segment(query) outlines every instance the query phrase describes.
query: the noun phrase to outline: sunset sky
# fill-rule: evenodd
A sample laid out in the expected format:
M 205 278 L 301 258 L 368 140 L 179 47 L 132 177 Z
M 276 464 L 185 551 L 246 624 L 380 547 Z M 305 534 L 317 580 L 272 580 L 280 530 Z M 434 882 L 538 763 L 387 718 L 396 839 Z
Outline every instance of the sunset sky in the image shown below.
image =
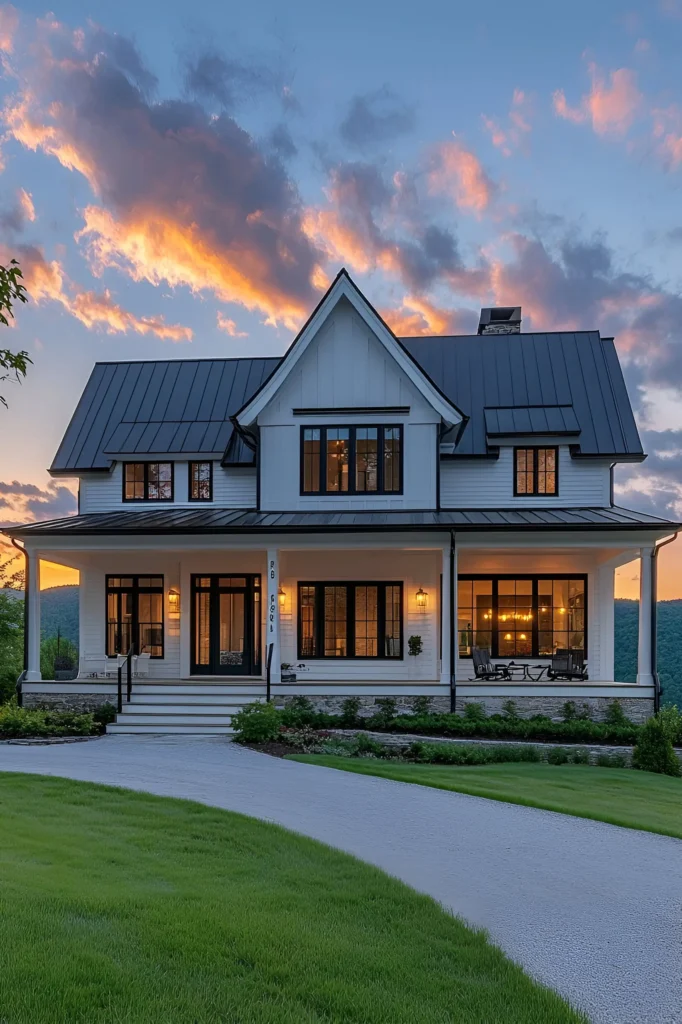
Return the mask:
M 18 310 L 14 329 L 2 328 L 0 345 L 27 349 L 34 363 L 23 386 L 2 385 L 10 410 L 0 409 L 0 523 L 52 518 L 75 512 L 75 481 L 51 480 L 46 471 L 95 360 L 109 359 L 281 354 L 340 266 L 344 264 L 398 334 L 465 333 L 475 329 L 481 305 L 522 305 L 525 330 L 595 328 L 616 338 L 649 459 L 642 465 L 617 470 L 616 502 L 679 520 L 682 515 L 682 76 L 682 0 L 579 0 L 559 6 L 542 0 L 399 3 L 346 1 L 342 6 L 300 0 L 290 5 L 254 0 L 249 4 L 56 0 L 50 13 L 34 0 L 22 0 L 21 9 L 0 5 L 1 96 L 0 155 L 0 261 L 20 260 L 31 302 Z M 682 540 L 661 555 L 661 598 L 682 597 Z M 618 593 L 634 596 L 636 566 L 619 573 Z

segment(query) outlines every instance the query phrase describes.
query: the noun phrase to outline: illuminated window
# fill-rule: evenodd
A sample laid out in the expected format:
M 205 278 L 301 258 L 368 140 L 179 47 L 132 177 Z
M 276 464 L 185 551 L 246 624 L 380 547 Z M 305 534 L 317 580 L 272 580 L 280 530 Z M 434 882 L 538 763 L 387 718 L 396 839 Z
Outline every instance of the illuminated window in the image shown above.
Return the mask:
M 514 492 L 516 496 L 531 495 L 558 495 L 558 448 L 514 448 Z
M 213 498 L 213 464 L 210 460 L 206 462 L 189 462 L 189 486 L 188 497 L 190 501 L 205 501 L 210 502 Z
M 401 583 L 300 583 L 298 590 L 298 617 L 299 623 L 298 658 L 370 658 L 381 659 L 400 658 L 402 654 L 402 623 L 403 589 Z
M 301 433 L 301 493 L 330 495 L 342 493 L 361 494 L 371 493 L 402 494 L 402 425 L 390 426 L 304 427 Z
M 106 576 L 107 621 L 106 626 L 106 653 L 109 658 L 121 654 L 127 654 L 134 643 L 136 654 L 149 653 L 152 658 L 164 658 L 164 576 L 140 576 L 120 577 Z
M 173 501 L 174 466 L 172 462 L 141 462 L 139 463 L 125 463 L 123 467 L 123 501 Z

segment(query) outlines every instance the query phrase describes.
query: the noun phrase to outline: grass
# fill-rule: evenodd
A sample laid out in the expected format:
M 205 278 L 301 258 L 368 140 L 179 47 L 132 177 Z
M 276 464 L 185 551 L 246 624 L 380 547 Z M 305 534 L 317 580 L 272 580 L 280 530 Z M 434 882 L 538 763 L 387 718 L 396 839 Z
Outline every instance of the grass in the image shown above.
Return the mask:
M 556 811 L 570 815 L 598 820 L 630 828 L 654 832 L 682 839 L 682 780 L 628 769 L 616 769 L 581 766 L 554 766 L 542 763 L 498 764 L 472 767 L 468 766 L 425 765 L 323 755 L 289 755 L 294 760 L 489 798 Z
M 60 779 L 0 773 L 0 1020 L 9 1024 L 175 1024 L 445 1024 L 456 1021 L 484 1024 L 569 1024 L 586 1020 L 553 993 L 533 982 L 485 938 L 426 898 L 376 869 L 328 847 L 269 824 L 196 804 Z

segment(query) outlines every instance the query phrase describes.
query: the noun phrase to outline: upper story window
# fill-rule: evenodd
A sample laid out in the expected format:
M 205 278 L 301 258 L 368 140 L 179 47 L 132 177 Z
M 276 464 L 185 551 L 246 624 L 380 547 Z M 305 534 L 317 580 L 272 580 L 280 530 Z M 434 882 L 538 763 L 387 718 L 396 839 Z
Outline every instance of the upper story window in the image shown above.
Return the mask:
M 333 495 L 342 493 L 359 494 L 371 493 L 382 494 L 402 494 L 402 425 L 378 426 L 302 427 L 301 444 L 301 494 Z
M 514 492 L 515 496 L 532 495 L 542 495 L 549 496 L 558 494 L 558 448 L 514 448 Z
M 195 502 L 211 502 L 213 499 L 213 464 L 210 460 L 206 462 L 189 462 L 189 473 L 188 496 L 189 500 Z
M 174 469 L 172 462 L 140 462 L 136 463 L 125 463 L 123 467 L 123 501 L 173 501 Z

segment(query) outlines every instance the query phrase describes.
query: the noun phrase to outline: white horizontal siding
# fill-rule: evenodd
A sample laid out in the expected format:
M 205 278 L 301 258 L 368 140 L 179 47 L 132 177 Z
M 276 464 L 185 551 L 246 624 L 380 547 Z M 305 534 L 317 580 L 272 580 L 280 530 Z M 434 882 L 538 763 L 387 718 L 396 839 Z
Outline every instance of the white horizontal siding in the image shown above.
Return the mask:
M 499 459 L 483 459 L 441 460 L 441 508 L 572 507 L 601 507 L 610 505 L 610 463 L 606 461 L 591 461 L 572 458 L 568 446 L 559 446 L 559 493 L 555 496 L 514 496 L 513 447 L 501 447 Z
M 171 502 L 145 502 L 125 503 L 122 497 L 122 464 L 118 461 L 108 473 L 84 474 L 80 477 L 80 510 L 81 514 L 124 509 L 135 510 L 149 508 L 191 508 L 211 506 L 229 508 L 256 508 L 256 468 L 239 468 L 221 467 L 217 461 L 213 463 L 213 503 L 188 502 L 188 462 L 174 462 L 174 486 L 175 500 Z

